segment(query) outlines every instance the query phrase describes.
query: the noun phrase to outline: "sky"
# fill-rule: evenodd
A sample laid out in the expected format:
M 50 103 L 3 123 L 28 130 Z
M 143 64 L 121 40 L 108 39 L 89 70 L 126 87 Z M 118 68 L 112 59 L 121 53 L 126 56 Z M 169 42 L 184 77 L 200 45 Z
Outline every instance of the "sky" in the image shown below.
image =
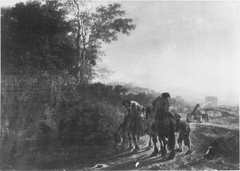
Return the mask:
M 136 28 L 129 36 L 123 35 L 118 35 L 118 40 L 109 44 L 104 44 L 103 49 L 106 55 L 102 57 L 101 66 L 107 67 L 112 72 L 104 82 L 106 83 L 117 82 L 132 83 L 135 85 L 155 90 L 161 92 L 169 92 L 173 97 L 179 95 L 183 98 L 199 101 L 203 101 L 206 96 L 217 96 L 220 104 L 224 104 L 228 105 L 235 104 L 239 104 L 239 80 L 240 76 L 239 67 L 240 62 L 239 59 L 239 9 L 240 5 L 238 1 L 132 1 L 107 1 L 93 0 L 96 6 L 100 5 L 105 5 L 116 2 L 122 5 L 122 9 L 126 11 L 125 18 L 132 18 Z M 1 6 L 12 5 L 21 1 L 13 0 L 1 0 Z

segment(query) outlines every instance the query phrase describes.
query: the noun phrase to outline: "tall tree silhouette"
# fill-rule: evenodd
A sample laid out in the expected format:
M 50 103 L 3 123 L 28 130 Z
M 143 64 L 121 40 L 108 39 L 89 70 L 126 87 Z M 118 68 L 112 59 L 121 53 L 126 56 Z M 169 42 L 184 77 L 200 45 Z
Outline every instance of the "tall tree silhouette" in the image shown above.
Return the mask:
M 92 66 L 96 65 L 96 60 L 99 54 L 101 46 L 101 43 L 109 43 L 112 41 L 116 41 L 118 33 L 129 35 L 131 30 L 135 29 L 135 25 L 131 23 L 133 20 L 128 18 L 124 18 L 125 11 L 121 10 L 121 5 L 116 3 L 108 5 L 107 7 L 101 6 L 97 7 L 95 11 L 91 11 L 89 2 L 84 0 L 76 0 L 72 1 L 66 1 L 66 5 L 67 9 L 74 17 L 71 21 L 72 21 L 72 26 L 76 29 L 71 33 L 75 40 L 76 51 L 75 56 L 75 63 L 74 67 L 75 71 L 75 76 L 77 79 L 77 83 L 82 83 L 84 84 L 88 82 L 89 74 L 91 74 Z

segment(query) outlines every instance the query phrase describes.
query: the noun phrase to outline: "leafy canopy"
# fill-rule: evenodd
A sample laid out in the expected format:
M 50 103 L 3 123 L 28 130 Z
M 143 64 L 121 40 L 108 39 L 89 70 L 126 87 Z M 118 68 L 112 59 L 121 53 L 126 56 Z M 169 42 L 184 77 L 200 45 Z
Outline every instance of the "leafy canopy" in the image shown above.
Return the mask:
M 29 74 L 42 72 L 46 72 L 50 74 L 55 74 L 63 71 L 78 79 L 85 80 L 90 80 L 103 73 L 97 73 L 104 70 L 99 67 L 97 62 L 101 54 L 101 44 L 116 41 L 119 33 L 129 35 L 132 30 L 135 29 L 132 19 L 124 18 L 125 11 L 121 9 L 121 5 L 116 3 L 106 6 L 100 6 L 93 11 L 80 9 L 81 1 L 51 1 L 47 0 L 44 5 L 38 1 L 33 1 L 25 3 L 18 3 L 12 8 L 3 8 L 1 11 L 1 17 L 2 23 L 1 27 L 2 37 L 2 48 L 1 52 L 2 60 L 2 74 Z M 70 20 L 68 17 L 72 12 L 76 13 Z
M 72 66 L 73 51 L 73 47 L 68 36 L 68 32 L 72 30 L 70 23 L 64 19 L 66 14 L 63 10 L 58 10 L 59 3 L 48 1 L 43 6 L 40 2 L 35 1 L 24 4 L 20 3 L 16 4 L 14 8 L 3 9 L 1 18 L 2 22 L 2 49 L 1 53 L 2 59 L 2 66 L 3 72 L 9 72 L 27 74 L 40 71 L 47 71 L 51 73 L 57 72 L 59 70 L 68 69 L 71 64 Z

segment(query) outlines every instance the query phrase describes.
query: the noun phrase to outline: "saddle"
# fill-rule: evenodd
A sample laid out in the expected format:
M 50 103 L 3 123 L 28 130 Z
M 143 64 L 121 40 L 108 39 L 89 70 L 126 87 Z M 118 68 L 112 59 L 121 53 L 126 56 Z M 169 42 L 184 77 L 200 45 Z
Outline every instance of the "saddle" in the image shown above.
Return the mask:
M 181 116 L 179 114 L 170 112 L 171 111 L 166 111 L 160 114 L 161 115 L 156 115 L 155 119 L 155 123 L 154 124 L 153 129 L 157 127 L 158 123 L 165 119 L 165 118 L 169 118 L 171 121 L 175 121 L 176 123 L 176 131 L 180 129 L 180 122 Z
M 166 118 L 175 119 L 173 120 L 180 119 L 176 117 L 175 114 L 171 113 L 173 112 L 166 111 L 165 112 L 161 112 L 161 114 L 156 115 L 155 120 L 157 121 L 161 121 L 165 119 Z

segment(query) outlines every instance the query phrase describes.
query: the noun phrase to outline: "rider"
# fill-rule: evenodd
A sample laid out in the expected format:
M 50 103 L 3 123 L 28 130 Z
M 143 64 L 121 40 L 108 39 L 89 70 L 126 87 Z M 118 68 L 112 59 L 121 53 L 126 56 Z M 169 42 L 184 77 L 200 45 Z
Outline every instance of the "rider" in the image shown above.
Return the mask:
M 161 96 L 162 97 L 166 100 L 161 100 L 161 104 L 156 104 L 156 98 L 152 103 L 154 109 L 155 111 L 156 105 L 160 105 L 164 107 L 166 108 L 164 108 L 160 107 L 160 111 L 156 114 L 155 115 L 155 120 L 161 120 L 165 118 L 165 117 L 169 117 L 175 119 L 176 116 L 171 112 L 169 111 L 170 103 L 170 94 L 165 92 L 166 93 L 162 93 Z
M 141 136 L 145 134 L 144 121 L 144 114 L 146 110 L 145 106 L 140 105 L 140 104 L 135 101 L 132 101 L 124 100 L 122 104 L 126 109 L 127 110 L 126 114 L 127 113 L 126 117 L 131 117 L 132 120 L 134 125 L 135 125 L 139 132 Z M 141 123 L 139 124 L 136 123 Z M 138 121 L 140 122 L 137 122 Z
M 202 117 L 200 116 L 202 116 L 202 112 L 199 104 L 197 104 L 193 110 L 192 113 L 194 116 L 194 120 L 199 120 L 201 122 L 202 121 Z

